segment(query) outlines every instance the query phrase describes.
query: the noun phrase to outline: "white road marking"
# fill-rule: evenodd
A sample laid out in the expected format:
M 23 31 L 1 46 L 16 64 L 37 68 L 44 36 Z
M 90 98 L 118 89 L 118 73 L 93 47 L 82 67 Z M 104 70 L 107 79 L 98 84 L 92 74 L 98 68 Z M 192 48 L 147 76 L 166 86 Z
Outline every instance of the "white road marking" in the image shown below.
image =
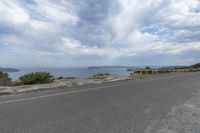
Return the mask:
M 50 97 L 64 95 L 68 94 L 77 93 L 88 91 L 101 89 L 104 88 L 114 87 L 119 86 L 131 84 L 132 83 L 127 83 L 123 84 L 117 85 L 104 86 L 91 88 L 79 90 L 67 92 L 58 93 L 46 95 L 32 97 L 19 99 L 13 100 L 4 101 L 0 102 L 0 105 L 8 103 L 18 102 L 22 101 L 33 100 L 37 99 Z
M 32 97 L 19 99 L 13 100 L 4 101 L 0 102 L 0 105 L 4 104 L 17 102 L 24 101 L 39 99 L 44 98 L 56 96 L 64 95 L 68 94 L 77 93 L 88 91 L 101 89 L 106 88 L 119 86 L 131 84 L 140 82 L 138 83 L 140 83 L 148 81 L 151 81 L 163 79 L 168 79 L 172 77 L 177 77 L 179 76 L 174 76 L 174 75 L 172 76 L 164 77 L 160 78 L 144 80 L 139 80 L 134 82 L 115 85 L 105 86 L 91 88 L 79 90 L 66 92 L 52 94 L 39 96 Z

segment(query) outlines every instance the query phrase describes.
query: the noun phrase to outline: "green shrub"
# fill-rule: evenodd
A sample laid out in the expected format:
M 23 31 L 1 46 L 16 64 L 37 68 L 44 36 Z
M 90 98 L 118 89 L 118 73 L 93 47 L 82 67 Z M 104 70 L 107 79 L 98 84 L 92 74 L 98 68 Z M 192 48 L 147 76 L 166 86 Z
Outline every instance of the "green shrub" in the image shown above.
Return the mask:
M 77 79 L 77 77 L 67 77 L 64 79 Z
M 60 76 L 57 78 L 55 79 L 64 79 L 64 77 Z
M 8 74 L 9 73 L 6 73 L 0 70 L 0 87 L 1 85 L 5 86 L 9 86 L 11 83 L 11 79 Z
M 90 79 L 105 79 L 111 74 L 107 73 L 100 73 L 96 74 L 91 77 L 88 78 Z
M 0 79 L 10 79 L 8 73 L 6 73 L 0 70 Z
M 180 72 L 178 73 L 183 72 L 196 72 L 199 70 L 197 69 L 193 69 L 189 68 L 191 69 L 187 68 L 181 68 L 183 69 L 177 68 L 179 69 L 144 69 L 138 70 L 131 72 L 131 76 L 138 75 L 153 74 L 163 74 L 167 73 Z
M 20 81 L 16 80 L 17 81 L 13 81 L 11 85 L 12 86 L 18 86 L 23 85 Z
M 200 63 L 196 63 L 198 64 L 191 65 L 190 68 L 200 68 Z
M 25 75 L 20 77 L 19 80 L 19 84 L 25 85 L 36 84 L 44 84 L 53 82 L 54 78 L 53 77 L 50 73 L 46 72 L 34 72 L 26 74 Z
M 147 69 L 152 69 L 148 66 L 144 67 Z

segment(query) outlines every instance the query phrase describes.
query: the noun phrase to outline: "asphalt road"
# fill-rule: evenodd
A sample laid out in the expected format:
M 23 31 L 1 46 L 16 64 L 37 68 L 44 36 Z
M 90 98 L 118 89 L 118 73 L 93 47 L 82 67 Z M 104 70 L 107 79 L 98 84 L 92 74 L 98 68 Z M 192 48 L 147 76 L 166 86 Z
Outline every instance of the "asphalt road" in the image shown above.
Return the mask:
M 62 88 L 56 90 L 52 90 L 12 96 L 0 96 L 0 133 L 143 133 L 148 126 L 150 124 L 154 121 L 160 119 L 164 119 L 173 107 L 183 102 L 192 97 L 192 95 L 200 85 L 200 73 L 187 73 L 189 74 L 167 75 L 135 81 L 124 81 L 109 83 L 98 85 L 87 85 L 68 89 Z

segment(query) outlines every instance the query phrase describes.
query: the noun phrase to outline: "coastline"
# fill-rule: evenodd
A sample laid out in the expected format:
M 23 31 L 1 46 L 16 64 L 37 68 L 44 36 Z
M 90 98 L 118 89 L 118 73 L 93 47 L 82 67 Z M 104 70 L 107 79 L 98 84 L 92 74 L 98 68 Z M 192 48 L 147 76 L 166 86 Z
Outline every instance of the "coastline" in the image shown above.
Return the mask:
M 19 77 L 24 75 L 28 73 L 34 72 L 38 72 L 42 71 L 49 72 L 56 78 L 61 76 L 64 77 L 75 77 L 86 78 L 90 76 L 94 75 L 98 73 L 109 73 L 113 75 L 128 76 L 130 75 L 130 72 L 126 71 L 126 69 L 124 68 L 114 68 L 96 69 L 89 69 L 86 67 L 83 67 L 79 68 L 20 68 L 20 72 L 8 73 L 10 77 L 11 77 L 13 81 L 18 80 Z
M 159 79 L 164 78 L 168 78 L 171 76 L 177 75 L 178 76 L 186 74 L 191 74 L 194 72 L 189 72 L 185 73 L 170 73 L 166 74 L 148 75 L 139 75 L 134 77 L 128 76 L 108 76 L 107 78 L 103 79 L 94 79 L 86 78 L 68 79 L 58 79 L 53 82 L 54 83 L 43 84 L 25 85 L 18 86 L 12 87 L 6 87 L 4 86 L 0 87 L 0 96 L 5 95 L 20 94 L 38 91 L 51 90 L 55 90 L 61 87 L 67 89 L 73 87 L 77 87 L 85 85 L 94 85 L 106 83 L 110 83 L 120 81 L 133 80 L 131 81 L 146 80 L 153 80 L 159 78 Z
M 17 94 L 22 93 L 26 93 L 36 91 L 47 90 L 56 89 L 60 87 L 66 87 L 66 89 L 72 87 L 76 87 L 88 84 L 100 84 L 110 82 L 120 81 L 127 80 L 132 80 L 133 78 L 134 77 L 126 76 L 108 76 L 107 78 L 103 79 L 92 79 L 86 78 L 68 79 L 58 79 L 53 82 L 54 83 L 43 84 L 25 85 L 17 86 L 13 87 L 9 87 L 5 86 L 0 87 L 0 96 L 3 95 Z

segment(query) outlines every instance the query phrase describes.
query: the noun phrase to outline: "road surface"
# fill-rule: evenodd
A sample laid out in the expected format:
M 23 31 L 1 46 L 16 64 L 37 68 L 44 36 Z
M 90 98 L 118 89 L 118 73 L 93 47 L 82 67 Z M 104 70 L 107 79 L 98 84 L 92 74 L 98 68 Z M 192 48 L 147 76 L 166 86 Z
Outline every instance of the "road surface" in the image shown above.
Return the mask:
M 200 85 L 200 73 L 188 73 L 186 74 L 171 74 L 158 77 L 150 78 L 134 81 L 122 81 L 97 85 L 85 85 L 80 87 L 68 88 L 60 88 L 56 90 L 43 91 L 19 95 L 7 96 L 0 96 L 0 133 L 142 133 L 147 132 L 147 128 L 153 123 L 158 120 L 166 119 L 171 111 L 173 107 L 180 105 L 192 97 Z

